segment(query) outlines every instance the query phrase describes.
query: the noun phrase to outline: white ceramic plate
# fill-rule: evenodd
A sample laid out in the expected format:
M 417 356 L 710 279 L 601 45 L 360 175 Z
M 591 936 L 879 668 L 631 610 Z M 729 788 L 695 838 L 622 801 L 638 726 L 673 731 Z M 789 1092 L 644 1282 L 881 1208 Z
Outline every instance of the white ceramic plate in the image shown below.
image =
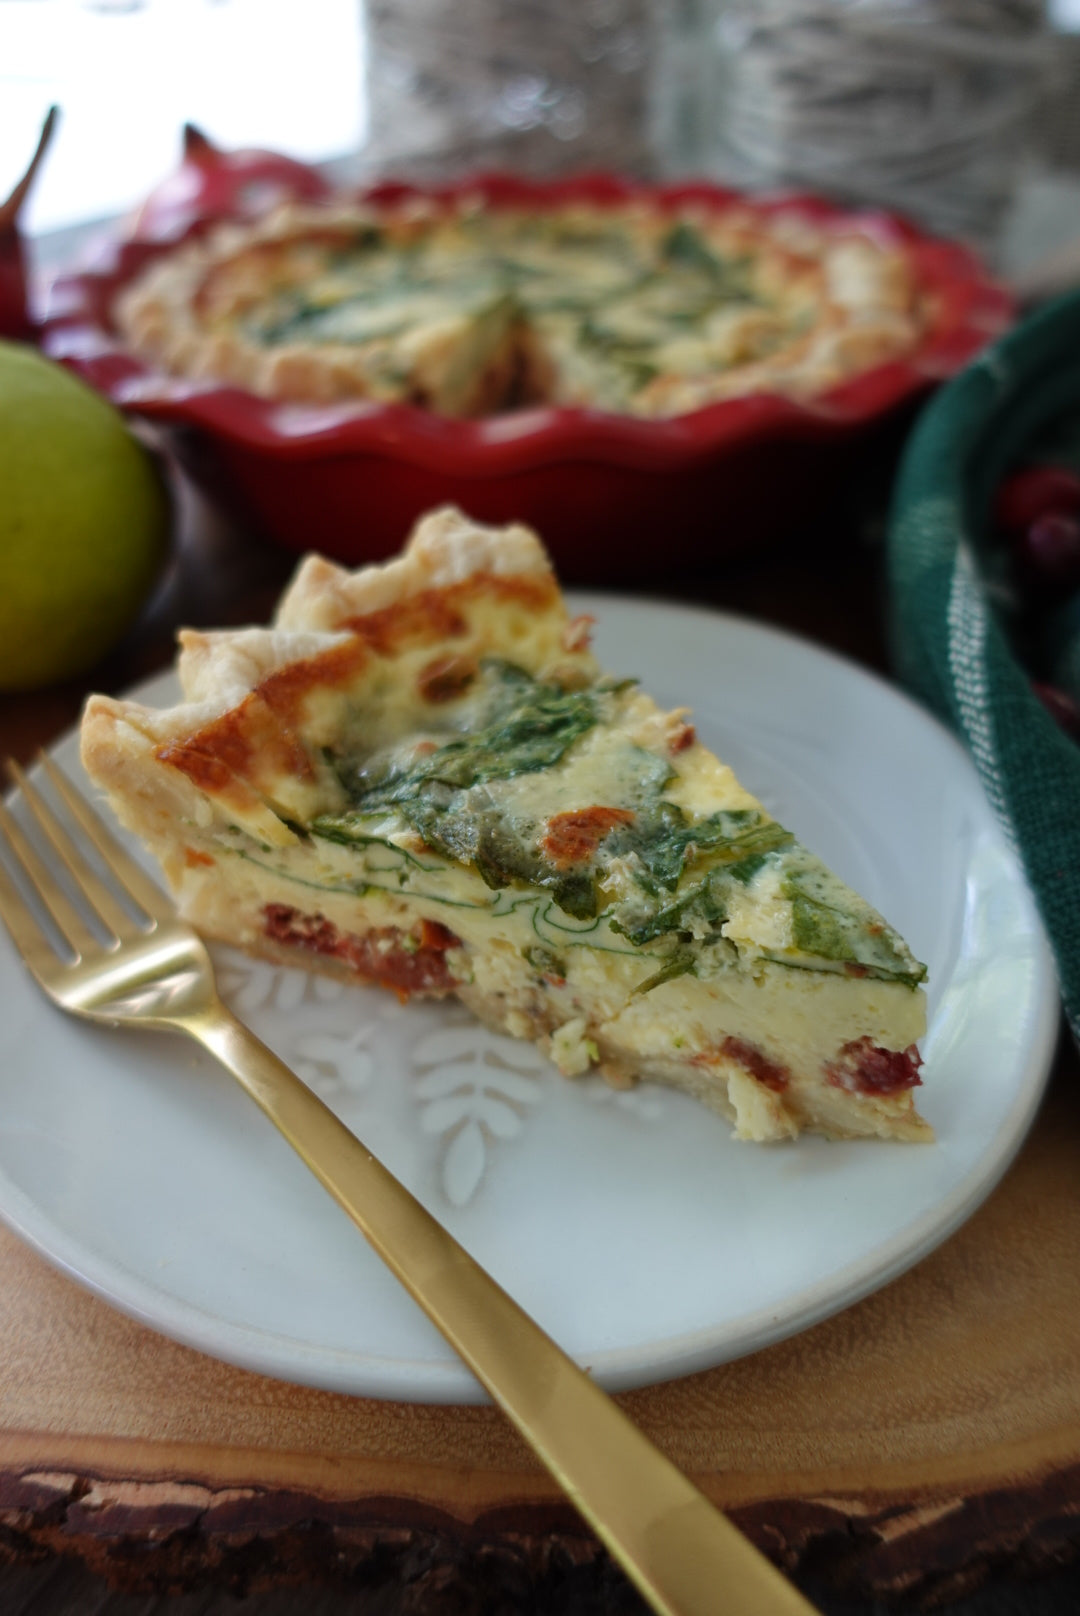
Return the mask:
M 458 1008 L 416 1005 L 220 952 L 221 978 L 233 1005 L 317 1090 L 552 1335 L 612 1389 L 701 1369 L 759 1348 L 846 1306 L 916 1262 L 958 1226 L 993 1188 L 1021 1143 L 1043 1091 L 1058 1023 L 1054 968 L 1028 891 L 962 750 L 944 730 L 893 689 L 835 657 L 771 630 L 715 614 L 601 597 L 576 602 L 598 616 L 597 651 L 610 669 L 635 672 L 661 701 L 693 704 L 699 731 L 778 817 L 891 918 L 930 969 L 930 1028 L 920 1106 L 938 1133 L 933 1146 L 805 1140 L 772 1148 L 733 1143 L 727 1124 L 679 1094 L 650 1086 L 616 1094 L 599 1079 L 566 1082 L 529 1046 L 489 1033 Z M 113 1033 L 65 1018 L 32 989 L 5 935 L 0 936 L 0 1215 L 50 1260 L 117 1306 L 171 1336 L 250 1369 L 346 1392 L 428 1401 L 477 1399 L 475 1382 L 276 1133 L 211 1059 L 177 1038 Z M 69 737 L 55 754 L 78 777 L 75 740 Z M 172 683 L 160 679 L 145 692 L 148 700 L 174 700 Z

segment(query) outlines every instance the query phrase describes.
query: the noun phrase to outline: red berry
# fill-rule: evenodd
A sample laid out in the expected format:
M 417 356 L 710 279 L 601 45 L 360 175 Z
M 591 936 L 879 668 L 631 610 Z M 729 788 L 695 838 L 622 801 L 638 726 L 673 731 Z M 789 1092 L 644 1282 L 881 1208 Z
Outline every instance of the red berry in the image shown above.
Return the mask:
M 1055 686 L 1034 682 L 1031 688 L 1050 715 L 1061 728 L 1074 739 L 1080 740 L 1080 705 L 1066 692 Z
M 1022 470 L 1008 477 L 999 489 L 995 505 L 995 521 L 1000 528 L 1010 532 L 1022 532 L 1039 518 L 1050 512 L 1066 514 L 1080 513 L 1080 476 L 1067 468 L 1056 466 L 1038 466 Z
M 1044 592 L 1058 593 L 1080 585 L 1080 518 L 1060 512 L 1048 512 L 1031 523 L 1015 542 L 1017 558 L 1030 582 Z

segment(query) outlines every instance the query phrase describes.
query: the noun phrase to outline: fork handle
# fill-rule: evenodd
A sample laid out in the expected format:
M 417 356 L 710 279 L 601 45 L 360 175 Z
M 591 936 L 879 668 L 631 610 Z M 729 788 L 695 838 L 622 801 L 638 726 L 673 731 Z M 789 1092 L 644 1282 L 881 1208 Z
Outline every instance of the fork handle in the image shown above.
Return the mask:
M 544 1332 L 279 1058 L 220 1004 L 200 1017 L 185 1017 L 182 1027 L 229 1069 L 359 1229 L 499 1405 L 653 1608 L 665 1616 L 760 1616 L 806 1616 L 813 1608 Z

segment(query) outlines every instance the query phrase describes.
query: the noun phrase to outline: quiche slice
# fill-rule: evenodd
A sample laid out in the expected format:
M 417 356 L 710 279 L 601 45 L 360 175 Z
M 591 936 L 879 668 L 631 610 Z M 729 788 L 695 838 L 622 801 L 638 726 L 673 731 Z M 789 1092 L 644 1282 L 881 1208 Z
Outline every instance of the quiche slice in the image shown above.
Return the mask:
M 697 738 L 685 710 L 663 711 L 632 680 L 606 674 L 589 650 L 589 620 L 570 617 L 541 542 L 525 527 L 484 528 L 448 508 L 424 518 L 398 560 L 349 573 L 315 556 L 304 560 L 270 627 L 181 635 L 182 703 L 165 711 L 94 695 L 82 719 L 82 760 L 120 818 L 158 857 L 183 914 L 204 933 L 272 959 L 384 985 L 403 996 L 455 994 L 491 1027 L 540 1043 L 567 1077 L 595 1069 L 618 1086 L 649 1078 L 681 1088 L 733 1120 L 737 1138 L 775 1141 L 808 1129 L 831 1136 L 931 1137 L 913 1104 L 925 1018 L 922 967 L 893 928 L 782 827 Z

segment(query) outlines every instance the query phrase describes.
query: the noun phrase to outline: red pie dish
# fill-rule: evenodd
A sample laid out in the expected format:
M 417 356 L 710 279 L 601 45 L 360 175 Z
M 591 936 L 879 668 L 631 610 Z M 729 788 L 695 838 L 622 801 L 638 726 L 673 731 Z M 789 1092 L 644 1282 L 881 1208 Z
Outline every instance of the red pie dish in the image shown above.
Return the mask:
M 872 435 L 963 365 L 1012 320 L 1012 300 L 965 248 L 925 236 L 908 223 L 880 212 L 852 214 L 812 196 L 757 200 L 705 183 L 643 188 L 602 174 L 543 184 L 494 174 L 435 190 L 382 184 L 353 199 L 383 210 L 475 206 L 520 213 L 579 205 L 603 211 L 640 205 L 677 218 L 729 215 L 867 241 L 899 255 L 918 294 L 921 328 L 912 346 L 808 397 L 757 390 L 677 414 L 646 416 L 575 404 L 529 405 L 475 418 L 452 417 L 412 403 L 346 398 L 311 404 L 270 397 L 213 379 L 176 375 L 135 352 L 118 327 L 116 302 L 154 263 L 206 234 L 212 221 L 195 221 L 178 242 L 130 238 L 112 243 L 91 269 L 53 284 L 42 330 L 42 346 L 123 408 L 164 428 L 193 475 L 251 528 L 296 551 L 315 549 L 351 564 L 391 555 L 421 512 L 451 501 L 482 521 L 525 520 L 540 530 L 564 576 L 601 582 L 654 579 L 673 566 L 696 566 L 768 538 L 820 511 L 855 471 Z

